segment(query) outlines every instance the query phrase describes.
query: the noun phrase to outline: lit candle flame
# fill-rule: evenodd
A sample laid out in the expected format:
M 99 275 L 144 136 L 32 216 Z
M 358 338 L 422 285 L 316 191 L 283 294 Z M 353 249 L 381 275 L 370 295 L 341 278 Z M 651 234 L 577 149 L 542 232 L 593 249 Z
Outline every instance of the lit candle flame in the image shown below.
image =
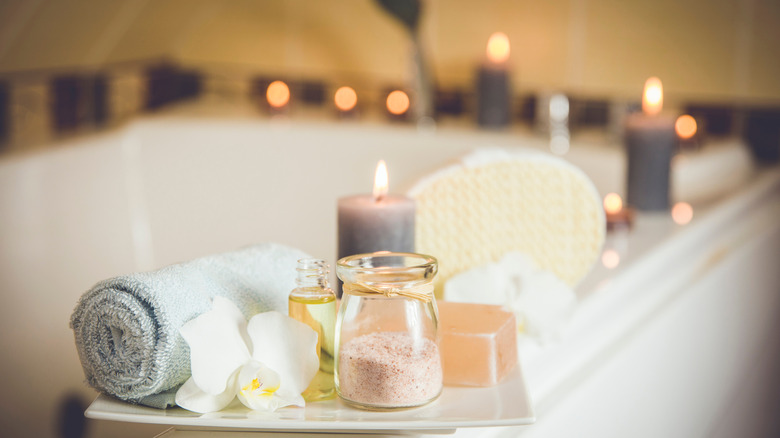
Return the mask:
M 605 211 L 609 214 L 614 214 L 620 212 L 622 209 L 622 199 L 618 194 L 614 193 L 610 193 L 605 196 L 603 203 Z
M 350 111 L 356 106 L 357 102 L 357 95 L 354 89 L 348 86 L 344 86 L 339 88 L 336 92 L 334 96 L 334 102 L 337 108 L 342 111 Z
M 290 91 L 288 86 L 283 82 L 278 80 L 272 82 L 267 89 L 266 95 L 269 105 L 275 108 L 280 108 L 285 106 L 289 102 L 290 96 Z
M 500 32 L 496 32 L 491 35 L 488 41 L 487 48 L 487 56 L 490 61 L 497 64 L 503 63 L 508 60 L 510 53 L 510 45 L 508 36 L 504 33 Z
M 410 102 L 408 95 L 404 92 L 400 90 L 395 90 L 388 94 L 386 101 L 386 105 L 388 110 L 391 114 L 398 115 L 404 114 L 409 108 Z
M 645 84 L 642 105 L 643 112 L 647 115 L 656 115 L 661 112 L 663 105 L 663 88 L 660 79 L 656 77 L 650 77 Z
M 375 201 L 379 202 L 387 195 L 388 191 L 388 174 L 386 165 L 384 160 L 380 160 L 377 165 L 374 183 L 373 194 Z
M 686 140 L 692 138 L 696 134 L 697 130 L 697 124 L 695 119 L 691 116 L 686 114 L 681 116 L 676 120 L 675 127 L 676 132 L 679 137 Z

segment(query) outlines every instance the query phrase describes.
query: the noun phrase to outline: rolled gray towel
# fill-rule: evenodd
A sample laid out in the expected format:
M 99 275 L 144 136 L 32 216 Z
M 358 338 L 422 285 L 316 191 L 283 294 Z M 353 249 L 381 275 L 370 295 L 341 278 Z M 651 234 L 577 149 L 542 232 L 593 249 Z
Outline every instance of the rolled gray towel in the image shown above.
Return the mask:
M 247 317 L 263 311 L 276 310 L 286 314 L 288 293 L 295 287 L 296 261 L 309 256 L 299 250 L 275 244 L 263 244 L 228 253 L 210 256 L 144 273 L 137 273 L 113 278 L 100 282 L 82 295 L 71 317 L 70 325 L 74 332 L 76 346 L 87 382 L 98 391 L 131 402 L 161 408 L 173 406 L 175 390 L 190 376 L 189 348 L 178 330 L 186 322 L 210 309 L 212 297 L 221 296 L 231 299 Z

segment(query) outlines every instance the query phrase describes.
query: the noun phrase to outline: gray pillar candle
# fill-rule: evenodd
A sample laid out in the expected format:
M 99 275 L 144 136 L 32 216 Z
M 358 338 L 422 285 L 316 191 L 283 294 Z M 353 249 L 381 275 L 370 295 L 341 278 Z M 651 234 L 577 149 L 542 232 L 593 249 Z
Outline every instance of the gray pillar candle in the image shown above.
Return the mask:
M 677 146 L 677 139 L 672 118 L 659 115 L 662 105 L 662 90 L 660 82 L 657 78 L 651 78 L 646 82 L 643 103 L 643 112 L 630 115 L 626 120 L 625 143 L 628 163 L 627 168 L 627 204 L 640 210 L 655 211 L 669 209 L 669 203 L 671 158 Z
M 406 196 L 388 195 L 378 200 L 371 195 L 356 195 L 338 199 L 338 257 L 342 258 L 350 255 L 380 251 L 405 252 L 414 252 L 415 202 Z
M 487 49 L 487 60 L 478 70 L 476 87 L 477 93 L 477 121 L 480 126 L 498 128 L 508 126 L 511 121 L 511 95 L 510 76 L 507 64 L 510 49 L 508 37 L 502 33 L 495 33 L 489 39 Z
M 356 195 L 338 199 L 338 258 L 377 251 L 414 252 L 415 237 L 415 202 L 408 197 L 397 195 L 387 195 L 387 172 L 383 161 L 379 162 L 375 184 L 374 194 Z
M 477 121 L 480 127 L 497 128 L 508 126 L 510 122 L 510 94 L 508 72 L 505 70 L 494 69 L 488 66 L 482 66 L 478 72 L 477 87 Z
M 627 169 L 627 204 L 641 210 L 665 210 L 669 208 L 670 179 L 670 170 L 671 160 L 677 141 L 674 129 L 674 122 L 671 118 L 659 117 L 649 117 L 642 114 L 633 114 L 627 119 L 626 130 L 626 143 L 628 164 Z

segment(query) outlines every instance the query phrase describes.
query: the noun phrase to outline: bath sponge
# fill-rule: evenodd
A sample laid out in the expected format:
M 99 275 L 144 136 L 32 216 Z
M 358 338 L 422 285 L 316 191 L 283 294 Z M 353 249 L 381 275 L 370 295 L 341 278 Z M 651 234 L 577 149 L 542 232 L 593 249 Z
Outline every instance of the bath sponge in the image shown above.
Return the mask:
M 574 286 L 590 269 L 599 255 L 605 236 L 605 218 L 599 195 L 591 181 L 580 169 L 561 159 L 538 151 L 523 149 L 482 149 L 468 154 L 457 162 L 433 173 L 416 183 L 407 194 L 417 201 L 415 251 L 436 256 L 439 261 L 439 273 L 436 279 L 436 295 L 441 298 L 444 283 L 455 274 L 497 260 L 510 251 L 520 251 L 531 257 L 539 268 L 552 272 L 570 286 Z

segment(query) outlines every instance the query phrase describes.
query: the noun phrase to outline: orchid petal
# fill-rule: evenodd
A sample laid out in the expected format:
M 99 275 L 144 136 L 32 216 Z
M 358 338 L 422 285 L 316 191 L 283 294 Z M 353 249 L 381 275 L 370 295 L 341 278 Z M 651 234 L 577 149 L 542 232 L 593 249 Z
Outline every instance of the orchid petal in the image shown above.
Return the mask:
M 513 304 L 513 309 L 524 326 L 526 332 L 543 339 L 557 337 L 571 316 L 576 306 L 577 298 L 573 290 L 554 274 L 548 271 L 540 271 L 528 278 L 522 290 Z
M 288 386 L 284 386 L 275 392 L 275 397 L 278 401 L 280 407 L 295 405 L 293 406 L 305 407 L 305 400 L 302 395 L 303 390 L 299 391 L 297 389 L 292 389 Z
M 281 381 L 281 387 L 276 392 L 277 396 L 296 405 L 303 406 L 303 399 L 299 396 L 308 386 L 319 368 L 319 361 L 316 350 L 318 335 L 311 327 L 278 312 L 265 312 L 253 316 L 248 323 L 247 330 L 252 341 L 252 358 L 278 373 Z
M 518 251 L 512 251 L 505 254 L 497 264 L 508 276 L 522 277 L 526 277 L 531 275 L 538 271 L 536 264 L 532 258 L 526 254 Z
M 245 340 L 246 320 L 237 307 L 228 299 L 217 296 L 213 301 L 211 310 L 187 322 L 181 327 L 180 332 L 190 347 L 192 378 L 199 389 L 204 392 L 211 395 L 220 395 L 229 387 L 228 383 L 231 376 L 237 369 L 249 360 L 250 356 Z
M 209 394 L 201 390 L 195 382 L 193 378 L 190 378 L 180 387 L 175 396 L 175 401 L 178 406 L 191 411 L 202 413 L 216 412 L 228 406 L 235 397 L 235 381 L 238 373 L 234 373 L 230 380 L 232 380 L 224 392 L 216 395 Z
M 504 273 L 501 267 L 494 263 L 490 263 L 456 274 L 445 283 L 444 295 L 446 300 L 458 302 L 490 304 L 497 305 L 507 305 L 510 301 L 512 286 L 510 279 Z
M 244 405 L 253 410 L 272 411 L 292 404 L 296 404 L 294 400 L 290 400 L 279 397 L 277 392 L 282 384 L 278 373 L 259 362 L 255 361 L 251 361 L 241 368 L 238 379 L 238 398 Z

